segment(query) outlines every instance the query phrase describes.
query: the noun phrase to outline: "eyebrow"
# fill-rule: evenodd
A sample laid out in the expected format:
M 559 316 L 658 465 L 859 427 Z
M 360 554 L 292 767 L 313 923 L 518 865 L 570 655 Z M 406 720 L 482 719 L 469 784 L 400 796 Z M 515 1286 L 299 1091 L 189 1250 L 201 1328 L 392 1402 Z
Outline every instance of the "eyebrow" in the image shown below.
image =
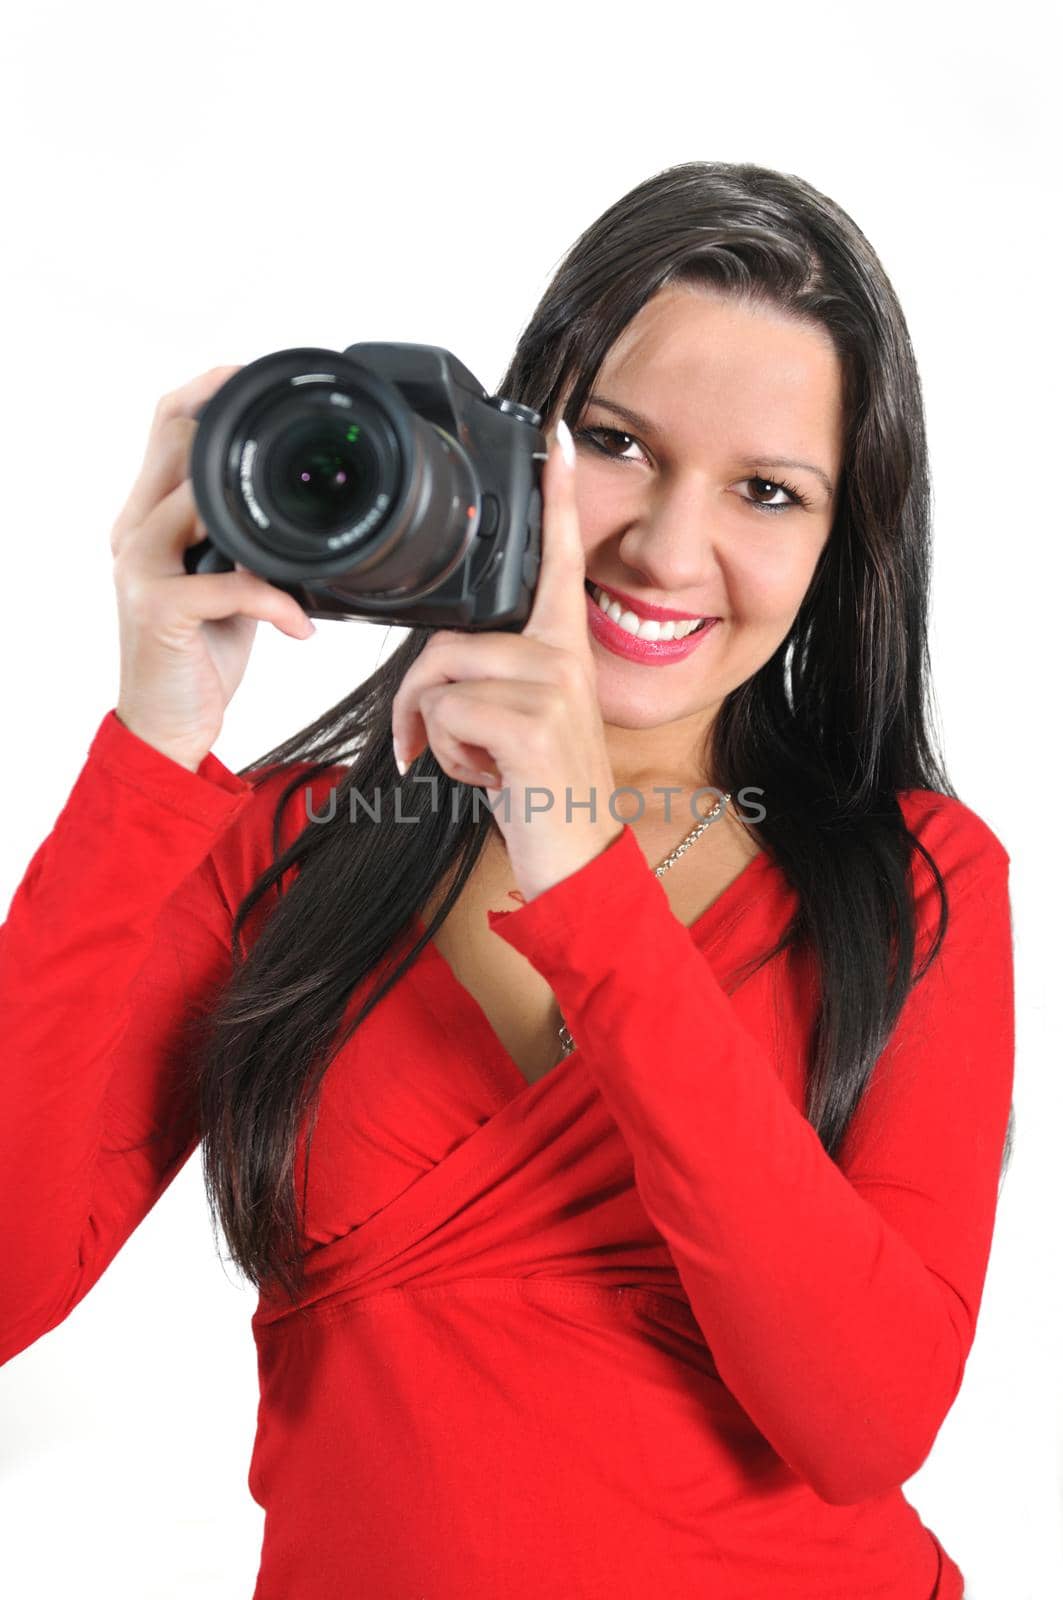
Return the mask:
M 813 464 L 791 458 L 779 456 L 750 456 L 750 460 L 755 460 L 765 468 L 786 467 L 806 470 L 818 478 L 823 484 L 829 497 L 833 497 L 833 485 L 825 472 Z M 596 404 L 612 412 L 638 429 L 652 434 L 655 430 L 652 421 L 636 411 L 597 394 L 588 396 L 588 404 Z

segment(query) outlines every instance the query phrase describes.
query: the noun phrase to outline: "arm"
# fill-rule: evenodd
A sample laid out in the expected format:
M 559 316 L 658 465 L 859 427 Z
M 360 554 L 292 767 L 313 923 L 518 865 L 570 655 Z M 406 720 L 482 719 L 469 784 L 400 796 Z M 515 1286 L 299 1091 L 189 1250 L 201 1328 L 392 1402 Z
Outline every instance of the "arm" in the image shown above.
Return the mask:
M 959 807 L 960 822 L 927 828 L 924 838 L 946 881 L 951 913 L 944 943 L 928 975 L 913 990 L 834 1162 L 787 1092 L 764 1044 L 746 1027 L 650 870 L 630 827 L 585 866 L 514 912 L 487 912 L 489 924 L 550 982 L 609 1111 L 632 1152 L 637 1188 L 650 1219 L 667 1243 L 722 1380 L 790 1468 L 830 1503 L 851 1504 L 899 1486 L 920 1467 L 959 1389 L 973 1337 L 989 1254 L 1013 1074 L 1013 984 L 1007 853 L 976 815 Z M 936 927 L 937 896 L 928 889 L 917 897 L 920 960 Z
M 30 860 L 0 934 L 0 1364 L 62 1322 L 86 1294 L 195 1149 L 199 1137 L 181 1082 L 180 1029 L 192 1006 L 201 1006 L 230 971 L 231 914 L 207 853 L 244 809 L 255 791 L 209 753 L 194 774 L 138 738 L 110 710 L 98 728 L 79 776 L 51 831 Z

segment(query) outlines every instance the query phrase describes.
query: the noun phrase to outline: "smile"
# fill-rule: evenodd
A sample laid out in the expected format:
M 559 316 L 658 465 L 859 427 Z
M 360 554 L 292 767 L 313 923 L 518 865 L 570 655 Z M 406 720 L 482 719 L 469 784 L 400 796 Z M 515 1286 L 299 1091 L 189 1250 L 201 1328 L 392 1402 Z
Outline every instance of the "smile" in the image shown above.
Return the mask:
M 650 642 L 679 640 L 705 627 L 707 622 L 715 619 L 693 617 L 684 619 L 662 621 L 641 617 L 606 590 L 588 580 L 586 586 L 591 597 L 605 616 L 630 635 Z
M 679 662 L 695 651 L 706 647 L 706 641 L 714 635 L 720 619 L 716 618 L 671 620 L 641 619 L 629 611 L 621 611 L 619 601 L 589 582 L 585 587 L 585 604 L 587 609 L 589 630 L 593 640 L 612 655 L 647 666 L 660 667 Z M 621 621 L 614 621 L 613 613 L 619 613 Z

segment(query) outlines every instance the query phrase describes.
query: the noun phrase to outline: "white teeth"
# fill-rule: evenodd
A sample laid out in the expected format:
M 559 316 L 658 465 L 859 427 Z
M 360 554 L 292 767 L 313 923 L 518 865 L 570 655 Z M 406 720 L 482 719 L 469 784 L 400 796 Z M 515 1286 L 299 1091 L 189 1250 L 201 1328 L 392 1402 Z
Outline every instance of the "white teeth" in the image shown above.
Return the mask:
M 634 636 L 649 641 L 663 641 L 683 638 L 700 626 L 705 619 L 695 619 L 688 621 L 669 621 L 662 623 L 655 620 L 641 619 L 629 610 L 623 609 L 619 602 L 598 586 L 591 584 L 592 595 L 599 608 L 616 624 Z

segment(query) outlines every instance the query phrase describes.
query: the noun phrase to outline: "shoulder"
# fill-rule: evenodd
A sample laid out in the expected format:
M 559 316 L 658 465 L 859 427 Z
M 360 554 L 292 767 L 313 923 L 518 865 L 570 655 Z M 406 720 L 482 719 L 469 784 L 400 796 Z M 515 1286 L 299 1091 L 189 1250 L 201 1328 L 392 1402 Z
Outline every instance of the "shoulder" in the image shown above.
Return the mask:
M 298 761 L 247 774 L 244 778 L 249 798 L 234 822 L 216 843 L 210 855 L 230 904 L 233 908 L 277 857 L 286 851 L 307 827 L 322 825 L 331 816 L 330 796 L 350 770 L 341 764 L 319 769 L 310 761 Z
M 897 800 L 907 828 L 933 860 L 949 892 L 962 892 L 974 884 L 1006 883 L 1010 861 L 1009 852 L 997 834 L 977 812 L 956 797 L 925 789 L 897 791 Z M 913 853 L 912 867 L 917 896 L 928 891 L 936 894 L 935 879 L 920 849 Z
M 280 806 L 282 837 L 286 844 L 291 842 L 313 818 L 312 813 L 321 817 L 329 805 L 329 797 L 348 774 L 349 768 L 341 763 L 322 768 L 309 760 L 278 765 L 260 773 L 250 773 L 246 781 L 254 787 L 254 797 L 251 805 L 259 816 L 271 819 Z

